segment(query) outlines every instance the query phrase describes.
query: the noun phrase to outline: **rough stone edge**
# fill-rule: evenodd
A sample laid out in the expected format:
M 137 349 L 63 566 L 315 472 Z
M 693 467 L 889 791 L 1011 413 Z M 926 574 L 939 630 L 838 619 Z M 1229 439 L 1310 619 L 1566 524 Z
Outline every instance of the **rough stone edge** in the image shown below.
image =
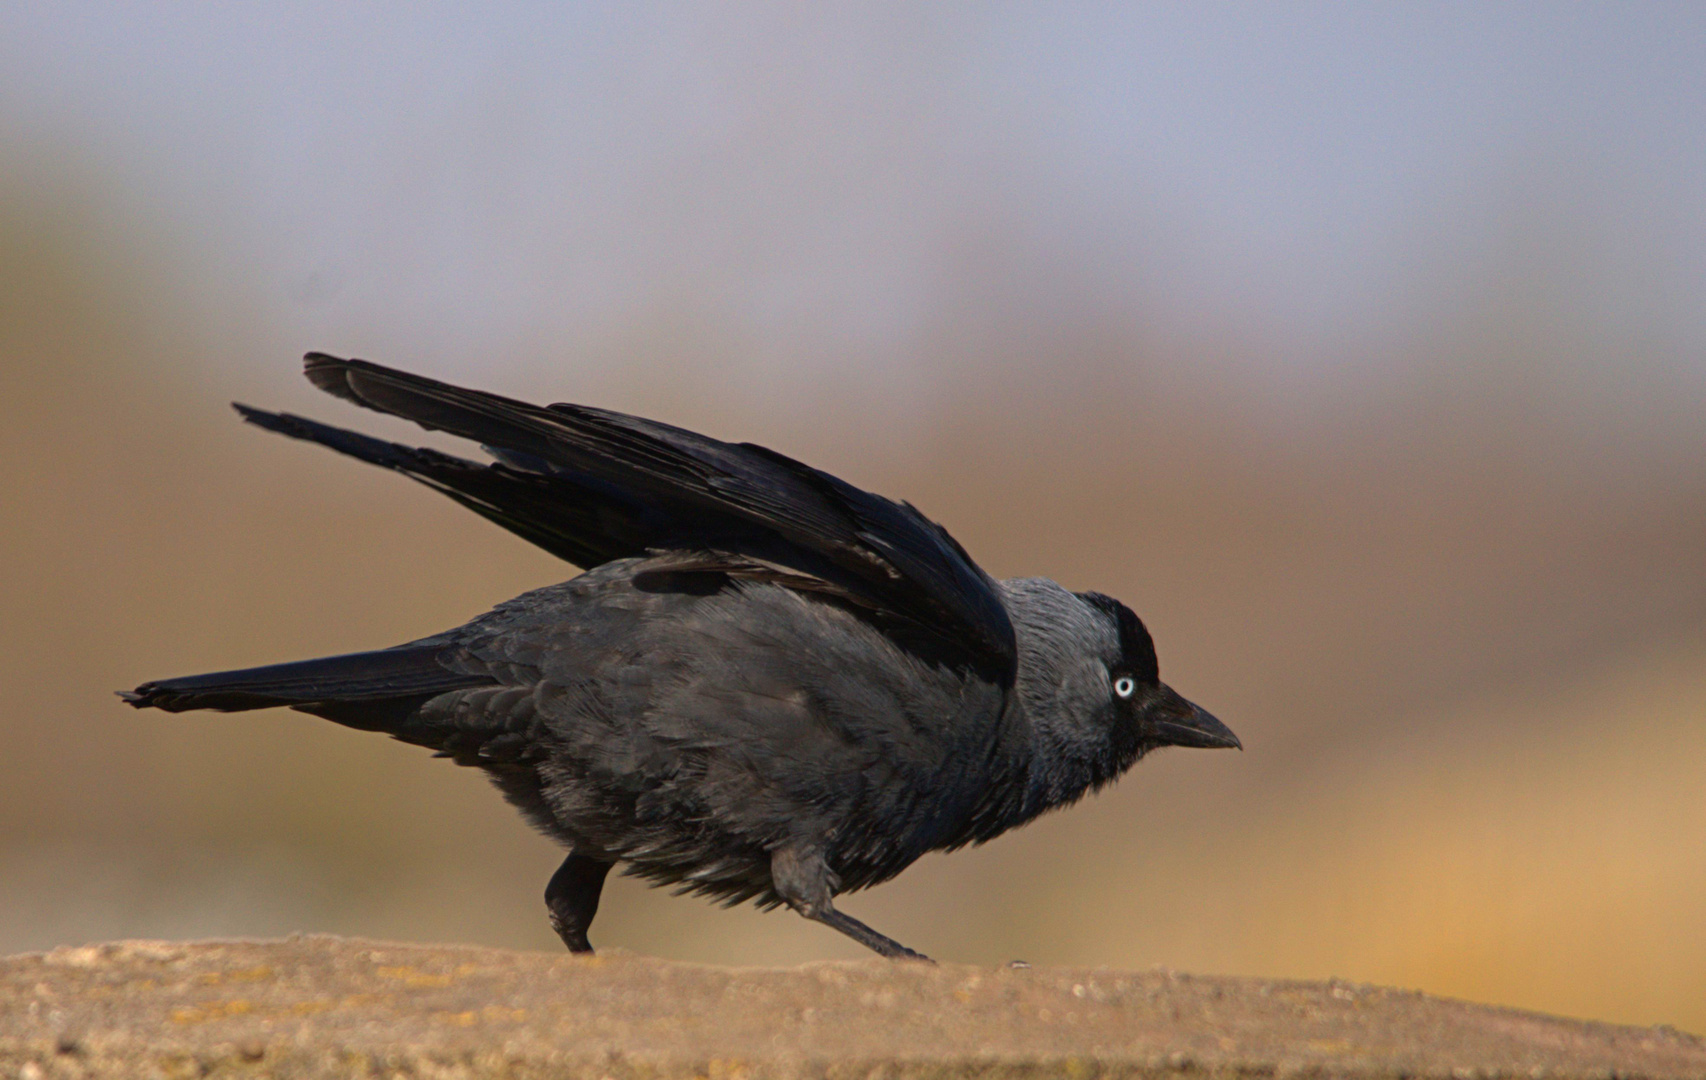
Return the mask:
M 258 1052 L 231 1046 L 200 1053 L 163 1051 L 121 1055 L 90 1055 L 51 1048 L 0 1047 L 0 1076 L 22 1080 L 86 1080 L 91 1077 L 133 1077 L 166 1080 L 272 1077 L 282 1080 L 342 1078 L 353 1080 L 484 1080 L 498 1076 L 510 1080 L 908 1080 L 1300 1080 L 1544 1080 L 1646 1080 L 1646 1074 L 1606 1069 L 1572 1072 L 1464 1069 L 1431 1071 L 1337 1063 L 1286 1064 L 1242 1062 L 1202 1063 L 1177 1053 L 1143 1061 L 1109 1060 L 1093 1056 L 985 1057 L 974 1055 L 924 1060 L 874 1058 L 840 1061 L 809 1059 L 655 1061 L 633 1056 L 510 1055 L 498 1051 L 451 1055 L 406 1052 L 371 1053 L 330 1048 L 315 1052 L 267 1049 Z

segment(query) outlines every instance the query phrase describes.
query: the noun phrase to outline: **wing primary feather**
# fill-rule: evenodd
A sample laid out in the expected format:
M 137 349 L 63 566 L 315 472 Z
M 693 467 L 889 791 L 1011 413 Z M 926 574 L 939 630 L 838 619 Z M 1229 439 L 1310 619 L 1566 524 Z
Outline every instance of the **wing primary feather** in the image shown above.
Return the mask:
M 610 486 L 557 473 L 539 473 L 503 465 L 491 466 L 431 450 L 393 443 L 289 414 L 267 412 L 241 404 L 233 404 L 244 420 L 266 430 L 325 446 L 368 463 L 402 473 L 562 559 L 585 568 L 642 552 L 644 539 L 656 531 L 657 521 L 649 520 L 647 508 L 624 502 Z M 626 530 L 618 527 L 625 519 L 630 524 Z

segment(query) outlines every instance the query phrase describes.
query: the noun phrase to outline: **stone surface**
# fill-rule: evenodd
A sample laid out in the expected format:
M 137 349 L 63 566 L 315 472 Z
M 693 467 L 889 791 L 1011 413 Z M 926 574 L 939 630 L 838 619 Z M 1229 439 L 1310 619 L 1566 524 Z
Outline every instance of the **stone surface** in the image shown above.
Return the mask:
M 1685 1033 L 1574 1021 L 1366 986 L 1075 969 L 1000 969 L 871 961 L 776 969 L 715 968 L 611 954 L 589 957 L 305 936 L 270 942 L 119 942 L 0 959 L 0 1076 L 32 1080 L 77 1076 L 764 1077 L 1146 1076 L 1535 1078 L 1706 1078 L 1706 1044 Z

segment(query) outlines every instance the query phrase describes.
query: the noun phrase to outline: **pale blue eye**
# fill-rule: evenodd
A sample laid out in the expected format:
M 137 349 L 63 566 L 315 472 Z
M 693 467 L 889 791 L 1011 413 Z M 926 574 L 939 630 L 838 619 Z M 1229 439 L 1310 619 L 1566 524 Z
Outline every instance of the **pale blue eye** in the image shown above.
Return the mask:
M 1113 685 L 1114 691 L 1120 698 L 1129 698 L 1135 692 L 1135 680 L 1129 676 L 1121 676 L 1115 680 Z

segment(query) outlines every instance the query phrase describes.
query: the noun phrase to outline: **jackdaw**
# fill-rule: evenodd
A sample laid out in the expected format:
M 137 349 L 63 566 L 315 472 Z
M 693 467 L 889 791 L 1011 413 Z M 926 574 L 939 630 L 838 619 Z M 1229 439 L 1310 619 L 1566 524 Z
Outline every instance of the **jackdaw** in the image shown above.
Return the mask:
M 309 353 L 305 373 L 314 385 L 349 402 L 481 443 L 492 464 L 384 441 L 292 415 L 235 406 L 247 422 L 403 473 L 583 569 L 579 577 L 520 595 L 459 628 L 377 651 L 150 682 L 120 696 L 138 709 L 242 711 L 280 705 L 418 745 L 487 774 L 510 803 L 569 852 L 544 894 L 551 923 L 571 952 L 590 952 L 587 932 L 610 868 L 731 904 L 786 905 L 888 957 L 923 957 L 835 908 L 834 896 L 890 879 L 926 852 L 980 843 L 1111 782 L 1160 746 L 1239 747 L 1231 730 L 1160 681 L 1154 644 L 1142 621 L 1118 600 L 1036 578 L 992 580 L 943 528 L 916 511 L 758 445 L 726 443 L 663 423 L 569 403 L 541 407 L 359 361 Z

